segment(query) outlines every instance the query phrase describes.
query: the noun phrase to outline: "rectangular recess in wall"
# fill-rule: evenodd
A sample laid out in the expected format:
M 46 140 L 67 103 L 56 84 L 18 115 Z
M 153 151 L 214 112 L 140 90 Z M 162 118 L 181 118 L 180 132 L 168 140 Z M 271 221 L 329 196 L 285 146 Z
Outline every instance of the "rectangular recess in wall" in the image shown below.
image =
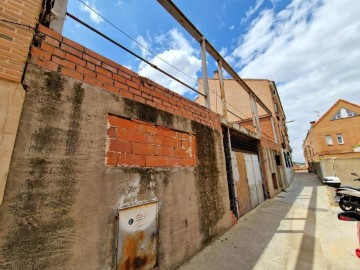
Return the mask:
M 108 149 L 106 155 L 106 165 L 111 166 L 120 166 L 125 167 L 130 166 L 143 167 L 195 166 L 197 161 L 196 156 L 196 135 L 183 132 L 177 131 L 161 126 L 157 126 L 150 123 L 134 119 L 126 119 L 112 115 L 108 115 L 108 124 L 107 137 Z

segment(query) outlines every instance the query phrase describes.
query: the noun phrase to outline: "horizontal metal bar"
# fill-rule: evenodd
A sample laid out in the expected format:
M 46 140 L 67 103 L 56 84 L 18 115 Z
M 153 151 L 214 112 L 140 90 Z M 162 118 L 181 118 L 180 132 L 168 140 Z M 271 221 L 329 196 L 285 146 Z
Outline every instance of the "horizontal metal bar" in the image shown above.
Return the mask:
M 257 103 L 268 113 L 272 116 L 272 113 L 262 101 L 256 95 L 251 89 L 240 77 L 225 60 L 215 48 L 205 39 L 205 47 L 207 51 L 216 61 L 221 60 L 223 68 L 227 71 L 232 78 L 248 93 L 253 94 L 256 98 Z M 203 38 L 202 34 L 191 22 L 171 0 L 157 0 L 184 28 L 185 30 L 193 36 L 193 38 L 199 42 L 201 42 Z
M 66 12 L 66 15 L 94 32 L 124 50 L 135 57 L 146 63 L 152 67 L 153 68 L 157 70 L 181 84 L 200 95 L 205 96 L 204 94 L 198 91 L 192 87 L 181 81 L 172 75 L 161 69 L 139 55 L 133 52 L 119 43 L 107 36 L 91 26 L 86 23 L 68 12 Z

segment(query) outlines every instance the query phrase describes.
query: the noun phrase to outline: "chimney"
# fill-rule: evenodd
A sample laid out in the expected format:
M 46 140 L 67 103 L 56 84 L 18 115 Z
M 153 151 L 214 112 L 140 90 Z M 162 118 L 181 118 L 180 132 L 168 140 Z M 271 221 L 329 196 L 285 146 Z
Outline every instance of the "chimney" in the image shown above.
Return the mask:
M 213 77 L 215 78 L 213 79 L 219 79 L 219 75 L 218 70 L 215 70 L 214 73 Z

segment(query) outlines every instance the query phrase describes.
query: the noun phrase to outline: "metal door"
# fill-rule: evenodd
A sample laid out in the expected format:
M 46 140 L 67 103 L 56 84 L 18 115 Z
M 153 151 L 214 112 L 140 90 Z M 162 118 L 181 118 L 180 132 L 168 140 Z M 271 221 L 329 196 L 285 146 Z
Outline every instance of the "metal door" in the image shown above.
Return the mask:
M 154 269 L 157 265 L 157 217 L 158 211 L 157 202 L 153 202 L 119 210 L 119 218 L 118 249 L 118 270 L 124 270 L 141 269 L 146 270 Z
M 257 155 L 251 155 L 252 160 L 253 162 L 253 166 L 255 178 L 259 204 L 261 204 L 263 201 L 264 203 L 264 195 L 262 181 L 261 171 L 260 167 L 260 163 Z
M 249 188 L 252 207 L 253 208 L 254 208 L 259 205 L 259 202 L 257 188 L 257 181 L 256 179 L 253 165 L 252 154 L 244 154 L 244 158 L 245 162 L 247 175 Z
M 250 193 L 248 183 L 246 167 L 244 158 L 244 154 L 240 152 L 233 152 L 235 157 L 235 163 L 233 167 L 233 171 L 237 171 L 234 174 L 235 186 L 238 204 L 239 210 L 239 216 L 242 216 L 247 213 L 251 210 L 251 204 Z

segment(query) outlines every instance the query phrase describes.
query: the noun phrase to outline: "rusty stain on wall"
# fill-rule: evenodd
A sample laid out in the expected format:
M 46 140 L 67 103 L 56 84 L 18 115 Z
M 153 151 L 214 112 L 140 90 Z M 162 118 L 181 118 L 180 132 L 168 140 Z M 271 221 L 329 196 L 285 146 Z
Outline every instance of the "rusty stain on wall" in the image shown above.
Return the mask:
M 118 270 L 147 269 L 152 269 L 157 266 L 157 202 L 153 202 L 119 210 L 119 220 L 118 263 Z

